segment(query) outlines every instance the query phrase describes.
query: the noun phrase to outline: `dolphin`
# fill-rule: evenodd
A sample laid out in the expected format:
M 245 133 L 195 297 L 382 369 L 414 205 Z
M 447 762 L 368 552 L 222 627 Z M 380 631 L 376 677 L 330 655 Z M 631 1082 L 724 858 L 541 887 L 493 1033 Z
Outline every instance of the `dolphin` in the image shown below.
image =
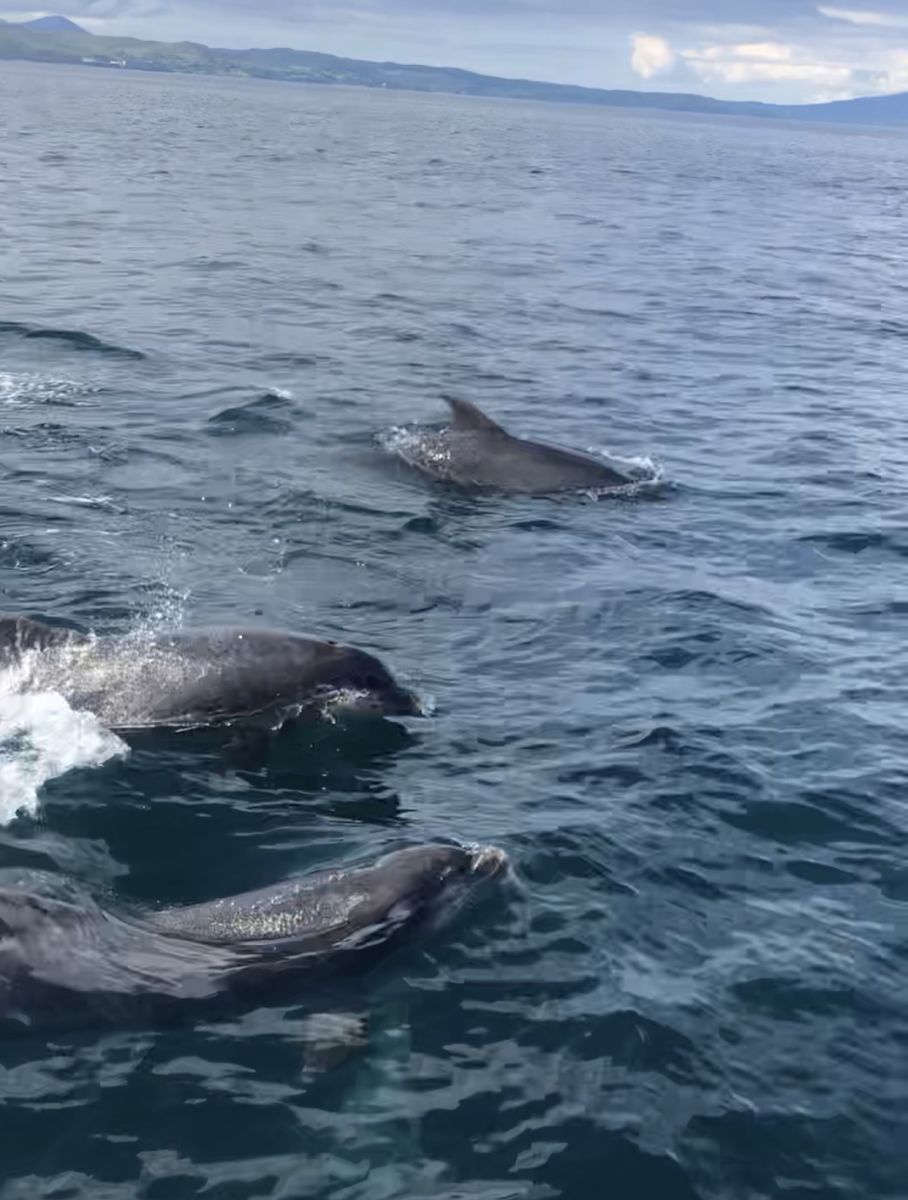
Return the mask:
M 583 491 L 611 489 L 629 484 L 632 479 L 606 460 L 578 451 L 513 436 L 468 400 L 445 396 L 453 414 L 452 424 L 438 431 L 424 431 L 400 450 L 406 462 L 434 478 L 469 488 L 542 495 L 565 491 Z
M 340 1003 L 359 991 L 361 977 L 418 934 L 428 938 L 445 927 L 481 885 L 507 871 L 508 857 L 499 847 L 426 843 L 395 850 L 369 864 L 323 870 L 269 887 L 194 905 L 145 912 L 103 904 L 77 887 L 44 872 L 30 872 L 24 881 L 0 882 L 0 1036 L 94 1028 L 154 1028 L 235 1017 L 264 1002 L 280 1000 L 302 1005 L 315 1019 L 302 1031 L 318 1066 L 318 1054 L 343 1056 L 346 1043 L 352 1050 L 364 1040 L 363 1018 L 340 1010 Z
M 398 683 L 376 657 L 351 646 L 265 629 L 227 629 L 101 638 L 17 616 L 0 618 L 0 667 L 14 668 L 14 681 L 19 690 L 59 692 L 73 709 L 91 711 L 101 723 L 119 732 L 166 726 L 178 729 L 241 722 L 270 731 L 297 717 L 348 713 L 370 715 L 420 715 L 418 699 Z

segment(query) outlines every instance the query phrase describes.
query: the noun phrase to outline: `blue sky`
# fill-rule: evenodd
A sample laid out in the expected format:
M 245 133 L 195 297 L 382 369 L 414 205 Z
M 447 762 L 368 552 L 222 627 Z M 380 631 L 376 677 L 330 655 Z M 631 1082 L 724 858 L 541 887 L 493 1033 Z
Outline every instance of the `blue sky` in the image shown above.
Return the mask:
M 223 46 L 289 46 L 360 57 L 458 66 L 489 73 L 606 87 L 693 91 L 722 97 L 789 102 L 820 100 L 908 89 L 908 0 L 861 6 L 859 0 L 831 0 L 829 4 L 794 0 L 254 0 L 65 0 L 68 8 L 24 11 L 21 0 L 0 0 L 0 15 L 15 19 L 60 10 L 94 31 L 170 40 L 186 38 Z

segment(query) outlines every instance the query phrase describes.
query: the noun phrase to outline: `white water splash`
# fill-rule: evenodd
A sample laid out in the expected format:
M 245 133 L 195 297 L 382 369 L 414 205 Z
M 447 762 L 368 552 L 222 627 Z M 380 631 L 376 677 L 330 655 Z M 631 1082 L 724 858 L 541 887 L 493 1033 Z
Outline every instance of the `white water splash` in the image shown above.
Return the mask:
M 32 373 L 12 373 L 0 371 L 0 403 L 11 405 L 44 404 L 53 404 L 72 406 L 88 403 L 86 398 L 100 390 L 96 387 L 79 381 L 54 378 Z
M 118 737 L 102 726 L 92 713 L 73 711 L 61 695 L 54 692 L 28 691 L 28 662 L 0 671 L 0 824 L 7 824 L 21 813 L 33 814 L 37 809 L 39 791 L 46 782 L 74 768 L 98 766 L 112 758 L 125 756 L 129 749 Z
M 637 456 L 620 456 L 604 450 L 589 448 L 586 453 L 598 456 L 627 477 L 627 482 L 620 484 L 588 489 L 582 494 L 590 500 L 597 501 L 601 499 L 634 499 L 646 493 L 657 490 L 662 485 L 664 473 L 663 467 L 647 455 Z
M 377 443 L 390 454 L 399 456 L 408 462 L 418 461 L 425 457 L 427 448 L 437 436 L 438 431 L 425 429 L 418 426 L 394 426 L 377 434 L 376 439 Z
M 148 594 L 130 630 L 122 636 L 123 641 L 136 646 L 150 646 L 159 633 L 179 631 L 183 626 L 190 590 L 186 585 L 179 587 L 169 581 L 179 573 L 187 557 L 187 551 L 171 541 L 162 547 L 156 566 L 156 575 L 158 582 Z
M 607 462 L 614 465 L 633 481 L 643 483 L 656 483 L 662 480 L 664 472 L 663 467 L 648 455 L 630 456 L 619 455 L 600 448 L 591 448 L 586 452 L 602 458 Z

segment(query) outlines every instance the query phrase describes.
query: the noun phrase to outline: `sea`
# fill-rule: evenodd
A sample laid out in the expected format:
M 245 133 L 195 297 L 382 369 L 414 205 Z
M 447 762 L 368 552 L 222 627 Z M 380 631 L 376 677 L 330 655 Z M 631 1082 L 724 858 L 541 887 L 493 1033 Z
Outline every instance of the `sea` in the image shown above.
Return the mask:
M 308 1073 L 292 1004 L 262 1001 L 222 1023 L 13 1035 L 0 1042 L 0 1200 L 303 1200 L 904 1200 L 908 1191 L 908 137 L 887 131 L 6 62 L 0 66 L 0 608 L 102 635 L 222 625 L 264 626 L 346 641 L 373 652 L 426 701 L 426 716 L 292 729 L 259 764 L 232 766 L 211 746 L 161 733 L 133 744 L 54 692 L 29 692 L 10 665 L 0 672 L 0 875 L 41 871 L 117 906 L 173 905 L 215 898 L 435 838 L 499 845 L 512 871 L 446 929 L 408 945 L 359 986 L 369 1043 L 334 1069 Z M 450 393 L 471 400 L 514 432 L 634 463 L 648 484 L 613 495 L 475 495 L 423 476 L 394 453 L 395 439 L 445 424 Z

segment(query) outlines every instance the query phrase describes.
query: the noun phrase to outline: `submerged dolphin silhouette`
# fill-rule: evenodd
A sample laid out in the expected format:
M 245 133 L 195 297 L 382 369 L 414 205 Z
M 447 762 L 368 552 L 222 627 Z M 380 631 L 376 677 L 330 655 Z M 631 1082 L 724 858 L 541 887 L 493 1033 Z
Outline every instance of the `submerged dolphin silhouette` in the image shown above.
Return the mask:
M 0 1037 L 38 1031 L 109 1027 L 152 1027 L 234 1016 L 267 1000 L 284 999 L 317 1014 L 333 1011 L 336 1019 L 364 973 L 417 932 L 435 932 L 481 884 L 507 870 L 507 856 L 497 848 L 428 843 L 393 851 L 372 864 L 321 871 L 271 887 L 185 907 L 138 913 L 116 910 L 51 876 L 32 874 L 25 883 L 0 883 Z M 326 1027 L 323 1021 L 303 1034 L 319 1053 L 344 1048 L 323 1043 L 362 1042 L 363 1020 L 347 1013 Z
M 612 488 L 628 484 L 632 480 L 606 461 L 582 452 L 517 437 L 508 432 L 469 401 L 445 396 L 445 400 L 453 411 L 453 420 L 450 426 L 440 431 L 421 434 L 416 444 L 404 455 L 407 462 L 435 478 L 468 487 L 493 489 L 504 492 L 542 494 L 564 491 Z
M 261 629 L 236 629 L 99 638 L 18 616 L 0 618 L 0 666 L 17 666 L 19 690 L 60 692 L 73 709 L 89 710 L 104 724 L 116 731 L 164 726 L 179 728 L 241 722 L 272 729 L 297 716 L 330 712 L 416 716 L 422 711 L 415 696 L 398 684 L 378 658 L 356 648 L 297 635 Z

